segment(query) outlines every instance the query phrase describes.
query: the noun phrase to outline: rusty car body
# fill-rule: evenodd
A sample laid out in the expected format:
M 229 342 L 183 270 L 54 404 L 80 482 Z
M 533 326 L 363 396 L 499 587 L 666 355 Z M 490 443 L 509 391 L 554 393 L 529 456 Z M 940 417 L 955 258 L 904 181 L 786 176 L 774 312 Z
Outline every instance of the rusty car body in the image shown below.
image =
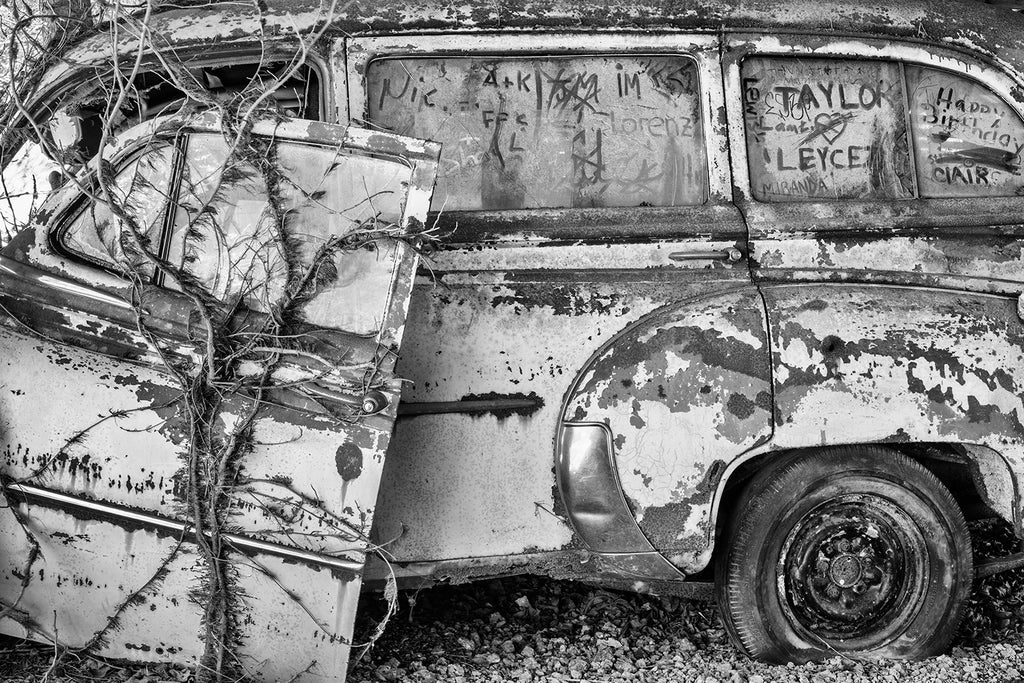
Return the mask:
M 328 20 L 319 6 L 270 1 L 261 13 L 214 6 L 156 13 L 152 25 L 197 72 L 290 56 L 297 48 L 295 27 L 324 30 L 306 58 L 317 101 L 300 116 L 352 123 L 442 145 L 429 220 L 444 237 L 417 274 L 396 373 L 405 380 L 373 510 L 372 536 L 386 557 L 368 560 L 368 585 L 392 571 L 405 582 L 459 581 L 526 571 L 582 579 L 631 590 L 690 594 L 708 589 L 713 573 L 729 632 L 745 653 L 767 659 L 810 659 L 838 652 L 918 658 L 948 645 L 972 577 L 1014 565 L 973 558 L 964 518 L 995 515 L 1024 537 L 1021 477 L 1024 472 L 1024 329 L 1020 296 L 1024 288 L 1024 50 L 1022 16 L 974 2 L 904 3 L 725 2 L 665 3 L 355 3 Z M 114 60 L 133 51 L 131 38 L 102 33 L 83 41 L 50 70 L 25 107 L 39 122 L 64 111 L 83 118 L 83 76 L 105 79 Z M 48 486 L 76 500 L 138 505 L 92 487 L 70 462 L 55 463 Z M 22 435 L 3 407 L 8 469 L 53 450 L 53 441 Z M 174 500 L 171 471 L 146 496 Z M 4 595 L 20 590 L 21 578 L 5 564 Z M 4 264 L 27 259 L 18 239 L 5 251 Z M 41 245 L 53 219 L 44 209 L 34 242 Z M 110 464 L 104 478 L 130 476 L 126 464 Z M 120 656 L 171 657 L 168 652 L 126 650 Z

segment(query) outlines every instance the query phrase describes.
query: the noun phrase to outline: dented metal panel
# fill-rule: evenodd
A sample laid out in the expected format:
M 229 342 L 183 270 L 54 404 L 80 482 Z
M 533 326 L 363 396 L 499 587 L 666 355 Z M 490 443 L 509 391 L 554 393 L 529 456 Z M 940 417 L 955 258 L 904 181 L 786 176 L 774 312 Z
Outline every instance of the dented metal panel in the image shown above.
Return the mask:
M 58 192 L 39 214 L 34 236 L 24 234 L 0 260 L 0 346 L 4 347 L 3 472 L 9 506 L 0 521 L 5 539 L 0 595 L 16 608 L 1 625 L 5 632 L 37 638 L 55 636 L 71 647 L 89 646 L 106 655 L 147 660 L 194 661 L 200 652 L 201 606 L 190 598 L 205 572 L 186 511 L 185 460 L 189 429 L 181 388 L 166 371 L 166 357 L 185 366 L 196 359 L 197 332 L 191 302 L 178 292 L 152 285 L 139 286 L 55 249 L 60 227 L 75 214 L 77 187 Z M 300 353 L 277 364 L 255 418 L 252 449 L 244 456 L 245 484 L 232 491 L 229 543 L 241 598 L 236 618 L 242 670 L 258 679 L 336 679 L 344 674 L 377 491 L 402 385 L 392 371 L 401 341 L 416 262 L 416 253 L 398 241 L 381 245 L 377 260 L 349 269 L 338 263 L 339 277 L 298 309 L 304 325 L 316 325 Z M 316 212 L 316 226 L 299 223 L 304 259 L 332 234 L 344 235 L 368 213 L 413 232 L 421 229 L 428 209 L 438 148 L 430 143 L 324 124 L 276 119 L 258 121 L 252 129 L 286 150 L 277 159 L 286 167 L 303 162 L 300 146 L 307 145 L 305 172 L 320 167 L 320 175 L 291 174 L 298 195 L 291 213 Z M 115 165 L 153 135 L 221 131 L 218 116 L 156 120 L 124 136 L 109 156 Z M 222 429 L 246 414 L 253 398 L 243 393 L 226 396 Z M 364 300 L 377 303 L 360 318 L 330 310 L 350 305 L 359 286 L 367 287 Z M 281 651 L 279 643 L 301 637 L 307 647 Z M 143 334 L 135 306 L 142 297 L 148 334 Z M 222 211 L 220 226 L 230 233 L 232 211 Z M 358 195 L 368 192 L 377 199 L 373 212 Z M 226 180 L 214 202 L 227 201 Z M 255 372 L 242 363 L 237 373 Z

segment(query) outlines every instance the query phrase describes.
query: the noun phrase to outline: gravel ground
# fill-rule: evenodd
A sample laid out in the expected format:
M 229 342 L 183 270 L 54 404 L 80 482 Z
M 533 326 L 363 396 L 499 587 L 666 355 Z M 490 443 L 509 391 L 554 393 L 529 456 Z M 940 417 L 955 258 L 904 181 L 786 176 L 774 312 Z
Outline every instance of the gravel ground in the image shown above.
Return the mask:
M 1024 633 L 1019 622 L 1003 631 L 1003 641 L 985 645 L 962 636 L 949 654 L 921 662 L 863 663 L 837 657 L 824 663 L 799 666 L 771 666 L 749 661 L 729 643 L 712 604 L 620 594 L 563 582 L 524 578 L 498 581 L 472 589 L 437 588 L 421 592 L 412 605 L 405 604 L 376 646 L 355 664 L 348 680 L 358 683 L 384 681 L 522 681 L 679 681 L 702 683 L 789 681 L 796 683 L 910 681 L 1021 681 L 1024 668 Z
M 920 662 L 860 662 L 838 657 L 819 664 L 774 666 L 752 662 L 729 643 L 713 605 L 672 598 L 656 598 L 604 590 L 579 584 L 532 577 L 520 577 L 462 587 L 440 587 L 403 595 L 401 607 L 378 642 L 354 663 L 348 680 L 354 683 L 386 681 L 449 681 L 456 683 L 475 681 L 668 681 L 716 683 L 784 681 L 797 683 L 910 681 L 954 683 L 961 681 L 1024 681 L 1024 569 L 985 579 L 976 586 L 956 642 L 948 654 Z M 1005 524 L 974 524 L 975 554 L 998 557 L 1020 547 Z M 380 597 L 367 596 L 356 634 L 370 634 L 385 605 Z
M 713 604 L 629 594 L 536 577 L 517 577 L 462 586 L 448 586 L 401 594 L 399 610 L 376 645 L 354 658 L 349 683 L 393 681 L 468 683 L 482 681 L 506 682 L 675 681 L 688 683 L 845 682 L 1024 682 L 1024 569 L 985 579 L 975 587 L 956 643 L 948 654 L 921 662 L 859 662 L 838 657 L 822 663 L 797 666 L 771 666 L 748 661 L 728 642 Z M 40 681 L 189 682 L 191 673 L 182 667 L 132 665 L 88 657 L 68 657 L 54 666 L 53 648 L 6 639 L 0 641 L 0 681 Z M 976 555 L 996 556 L 1014 551 L 1021 546 L 1003 524 L 982 524 L 974 526 Z M 372 633 L 385 608 L 382 597 L 366 595 L 357 627 L 356 642 Z

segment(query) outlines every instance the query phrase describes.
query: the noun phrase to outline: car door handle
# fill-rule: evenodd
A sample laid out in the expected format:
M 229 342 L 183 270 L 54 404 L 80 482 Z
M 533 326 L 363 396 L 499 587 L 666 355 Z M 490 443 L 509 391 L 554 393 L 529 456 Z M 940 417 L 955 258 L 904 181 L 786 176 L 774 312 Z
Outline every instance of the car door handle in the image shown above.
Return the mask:
M 688 251 L 674 252 L 669 254 L 669 259 L 675 261 L 706 260 L 721 260 L 731 262 L 737 262 L 745 258 L 744 252 L 734 247 L 723 250 L 711 251 Z

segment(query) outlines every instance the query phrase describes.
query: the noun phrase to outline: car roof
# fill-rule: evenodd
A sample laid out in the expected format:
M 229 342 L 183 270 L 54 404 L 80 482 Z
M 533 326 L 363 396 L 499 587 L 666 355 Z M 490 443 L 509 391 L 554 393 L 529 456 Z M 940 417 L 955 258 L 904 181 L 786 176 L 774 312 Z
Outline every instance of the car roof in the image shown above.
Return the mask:
M 344 3 L 339 3 L 325 35 L 454 30 L 513 30 L 542 29 L 574 31 L 609 30 L 771 31 L 906 39 L 957 46 L 975 51 L 1024 73 L 1024 14 L 976 0 L 901 0 L 889 6 L 865 0 L 826 2 L 818 0 L 607 0 L 599 2 L 572 0 L 413 0 L 356 0 Z M 156 14 L 150 20 L 151 31 L 167 46 L 251 41 L 260 33 L 287 40 L 299 32 L 323 26 L 326 10 L 319 0 L 266 0 L 260 3 L 217 3 L 210 5 L 178 8 Z M 111 57 L 111 39 L 105 30 L 82 41 L 66 55 L 74 63 Z
M 152 15 L 147 24 L 153 44 L 166 46 L 183 56 L 191 51 L 214 57 L 221 51 L 262 49 L 277 43 L 280 54 L 293 54 L 298 34 L 321 29 L 325 36 L 476 30 L 645 31 L 741 31 L 909 40 L 962 48 L 1009 68 L 1017 82 L 1024 84 L 1024 14 L 976 0 L 901 0 L 888 7 L 869 0 L 841 0 L 832 3 L 819 0 L 590 0 L 333 0 L 336 16 L 326 25 L 329 4 L 314 0 L 262 0 L 258 3 L 211 3 L 201 0 L 194 6 L 181 6 Z M 110 66 L 114 47 L 110 28 L 102 28 L 73 45 L 26 96 L 29 110 L 35 111 L 84 71 L 94 79 L 96 67 Z M 136 18 L 121 22 L 119 51 L 123 57 L 134 57 L 140 21 Z

